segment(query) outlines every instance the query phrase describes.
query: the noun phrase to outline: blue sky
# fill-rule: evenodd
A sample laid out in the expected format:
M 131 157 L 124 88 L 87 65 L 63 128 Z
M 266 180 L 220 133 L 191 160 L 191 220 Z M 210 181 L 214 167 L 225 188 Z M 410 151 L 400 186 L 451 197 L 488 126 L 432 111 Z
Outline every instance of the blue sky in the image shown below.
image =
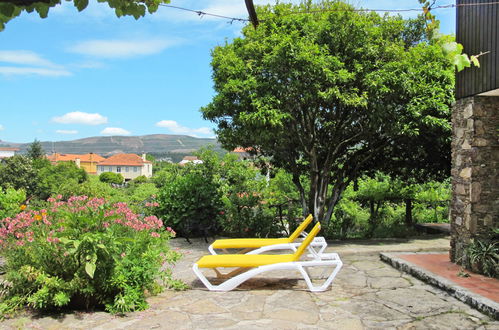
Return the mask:
M 47 19 L 40 19 L 36 13 L 25 14 L 9 22 L 0 34 L 0 140 L 12 142 L 30 142 L 36 139 L 57 141 L 104 135 L 184 134 L 199 137 L 214 137 L 213 124 L 202 119 L 199 108 L 209 103 L 214 93 L 211 80 L 210 49 L 237 36 L 243 24 L 194 14 L 163 7 L 157 12 L 137 20 L 130 17 L 117 18 L 107 5 L 91 0 L 89 7 L 79 14 L 71 2 L 52 9 Z M 171 5 L 179 6 L 227 16 L 247 18 L 244 0 L 172 0 Z M 375 9 L 392 9 L 419 8 L 418 0 L 350 0 L 354 6 Z M 441 22 L 441 30 L 445 33 L 455 33 L 455 9 L 443 9 L 435 11 Z M 438 0 L 436 5 L 445 5 L 455 1 Z M 255 0 L 256 5 L 275 2 Z M 405 13 L 404 16 L 414 16 L 418 13 Z

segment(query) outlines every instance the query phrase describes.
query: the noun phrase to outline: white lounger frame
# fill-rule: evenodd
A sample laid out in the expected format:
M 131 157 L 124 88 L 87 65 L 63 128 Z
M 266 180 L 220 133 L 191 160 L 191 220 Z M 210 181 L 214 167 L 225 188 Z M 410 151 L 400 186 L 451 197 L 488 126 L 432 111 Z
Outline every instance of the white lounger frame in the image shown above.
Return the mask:
M 221 274 L 216 268 L 209 268 L 214 270 L 219 278 L 229 278 L 225 281 L 218 285 L 211 284 L 203 273 L 199 269 L 196 263 L 193 266 L 193 271 L 205 286 L 211 291 L 228 291 L 232 290 L 247 280 L 259 274 L 267 271 L 293 269 L 298 270 L 302 275 L 310 291 L 315 292 L 320 292 L 324 291 L 330 286 L 343 264 L 337 253 L 322 253 L 319 259 L 300 261 L 289 262 L 273 264 L 256 267 L 248 270 L 244 268 L 239 268 L 226 275 Z M 316 266 L 334 266 L 334 268 L 323 284 L 318 286 L 314 286 L 306 269 L 308 267 L 313 267 Z M 233 274 L 238 274 L 233 277 L 229 277 Z

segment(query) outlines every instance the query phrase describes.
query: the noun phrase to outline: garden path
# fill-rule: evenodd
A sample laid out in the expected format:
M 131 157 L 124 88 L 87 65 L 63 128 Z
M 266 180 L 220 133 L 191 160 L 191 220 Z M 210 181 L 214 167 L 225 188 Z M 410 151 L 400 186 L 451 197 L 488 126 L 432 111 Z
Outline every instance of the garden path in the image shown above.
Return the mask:
M 1 322 L 0 328 L 73 329 L 272 329 L 492 329 L 499 329 L 499 323 L 443 292 L 414 278 L 380 261 L 378 252 L 423 251 L 446 251 L 449 245 L 448 239 L 440 237 L 431 239 L 363 241 L 330 244 L 328 252 L 338 252 L 345 264 L 333 284 L 332 289 L 322 293 L 310 293 L 298 274 L 290 272 L 286 274 L 271 272 L 262 275 L 243 284 L 236 291 L 221 293 L 207 291 L 191 271 L 192 263 L 207 252 L 208 245 L 202 240 L 194 240 L 191 245 L 182 239 L 172 240 L 172 246 L 184 252 L 184 257 L 175 267 L 174 274 L 188 283 L 193 289 L 181 292 L 169 291 L 149 299 L 150 308 L 142 312 L 131 313 L 124 317 L 113 316 L 103 312 L 79 313 L 46 316 L 26 315 Z

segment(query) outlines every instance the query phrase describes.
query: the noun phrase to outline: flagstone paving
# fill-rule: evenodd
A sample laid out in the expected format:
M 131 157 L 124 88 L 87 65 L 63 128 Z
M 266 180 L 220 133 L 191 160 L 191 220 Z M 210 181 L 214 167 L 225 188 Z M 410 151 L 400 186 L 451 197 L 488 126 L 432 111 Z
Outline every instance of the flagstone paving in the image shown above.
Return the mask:
M 142 312 L 131 313 L 124 317 L 118 317 L 102 312 L 88 312 L 51 315 L 38 315 L 26 314 L 1 322 L 0 327 L 4 329 L 32 328 L 37 329 L 332 329 L 499 329 L 499 322 L 493 320 L 443 292 L 391 267 L 379 260 L 378 252 L 403 251 L 445 251 L 450 244 L 447 238 L 399 241 L 394 240 L 330 244 L 328 252 L 339 252 L 344 264 L 331 289 L 322 293 L 309 293 L 304 282 L 297 273 L 269 272 L 247 282 L 234 291 L 224 293 L 207 291 L 191 271 L 192 263 L 207 252 L 208 245 L 202 240 L 196 240 L 190 245 L 182 239 L 173 240 L 171 245 L 185 253 L 183 259 L 175 267 L 174 274 L 188 283 L 193 288 L 182 292 L 169 291 L 149 299 L 150 308 Z

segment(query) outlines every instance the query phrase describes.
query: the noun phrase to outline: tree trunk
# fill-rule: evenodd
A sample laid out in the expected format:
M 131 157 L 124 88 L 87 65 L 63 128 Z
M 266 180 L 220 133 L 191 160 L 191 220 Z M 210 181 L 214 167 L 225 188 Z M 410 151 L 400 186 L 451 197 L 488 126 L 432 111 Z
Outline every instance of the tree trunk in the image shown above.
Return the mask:
M 412 205 L 412 199 L 408 198 L 409 199 L 405 199 L 405 223 L 407 227 L 411 227 L 413 225 L 412 210 L 413 206 Z
M 305 218 L 310 213 L 308 207 L 305 191 L 301 183 L 299 174 L 293 174 L 292 176 L 292 180 L 295 185 L 297 188 L 300 194 L 300 199 L 302 207 L 302 214 Z

